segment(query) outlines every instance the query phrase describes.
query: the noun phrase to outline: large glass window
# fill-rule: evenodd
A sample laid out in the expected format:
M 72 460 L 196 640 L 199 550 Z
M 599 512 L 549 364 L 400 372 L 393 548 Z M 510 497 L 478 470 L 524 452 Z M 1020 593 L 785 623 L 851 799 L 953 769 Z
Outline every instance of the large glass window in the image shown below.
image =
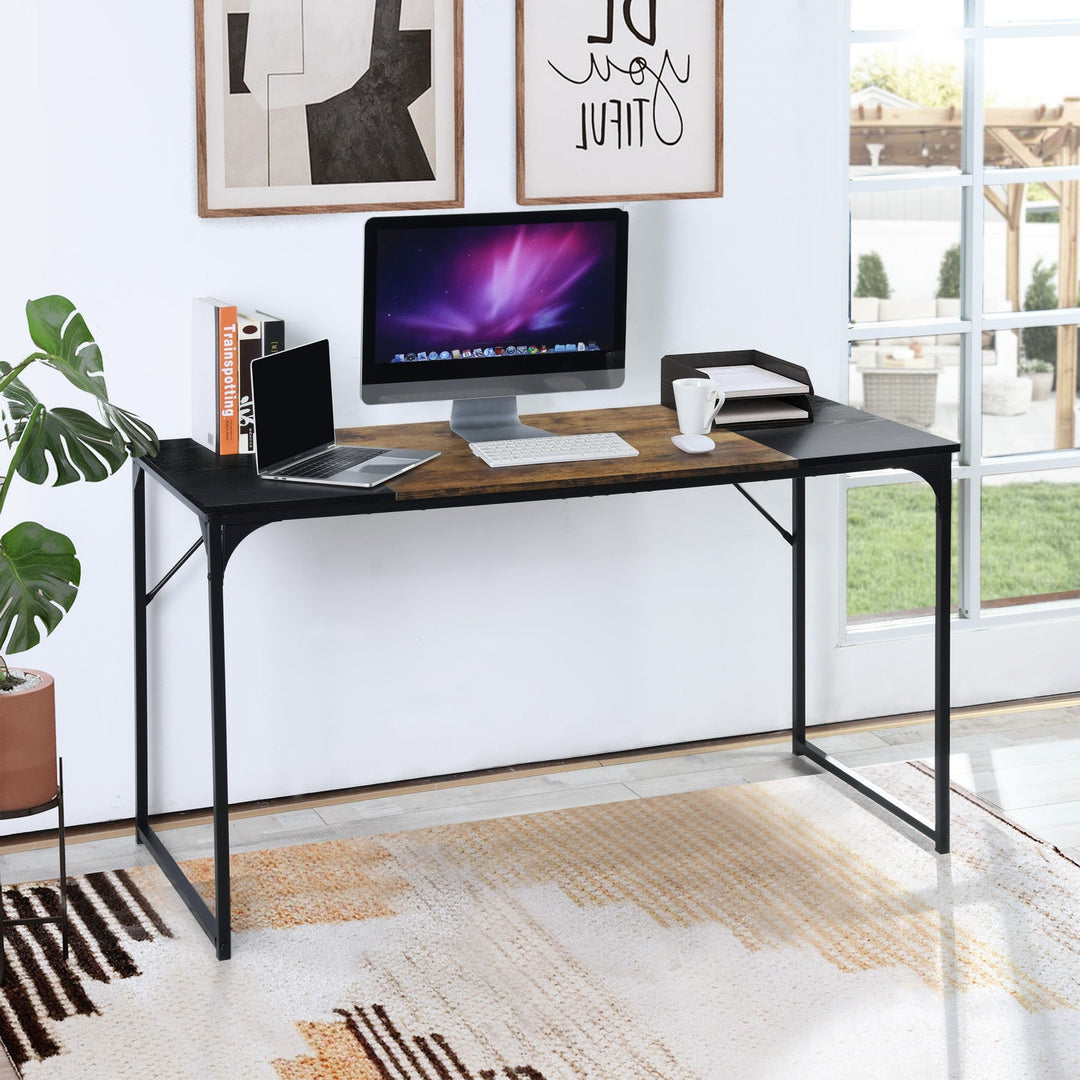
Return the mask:
M 922 175 L 959 173 L 961 161 L 960 124 L 963 102 L 963 43 L 948 38 L 934 48 L 932 36 L 910 40 L 852 45 L 850 70 L 852 115 L 850 161 L 852 176 L 912 173 Z
M 964 0 L 910 0 L 902 5 L 892 0 L 851 0 L 851 16 L 853 28 L 857 30 L 870 29 L 895 29 L 917 26 L 957 27 L 962 24 L 964 12 Z M 1060 4 L 1068 5 L 1073 0 L 1056 0 Z M 1030 0 L 1032 2 L 1053 3 L 1054 0 Z M 1009 0 L 998 0 L 1000 4 Z
M 854 623 L 880 621 L 882 617 L 928 616 L 933 613 L 935 601 L 935 522 L 933 493 L 927 485 L 909 480 L 905 482 L 856 486 L 849 489 L 847 503 L 848 550 L 847 567 L 848 617 Z M 958 517 L 954 498 L 953 531 L 953 605 L 955 610 L 957 593 L 956 569 L 956 530 Z
M 956 317 L 960 309 L 954 305 L 945 305 L 941 313 L 934 301 L 939 297 L 959 300 L 959 279 L 956 260 L 960 239 L 961 195 L 959 189 L 931 188 L 861 193 L 851 196 L 851 278 L 854 298 L 874 297 L 883 303 L 877 309 L 870 303 L 852 305 L 854 322 L 919 319 L 923 321 L 945 315 Z
M 951 439 L 957 439 L 959 431 L 960 358 L 959 335 L 949 333 L 929 336 L 907 336 L 860 340 L 851 344 L 848 388 L 850 404 L 887 419 L 922 428 Z
M 1077 10 L 1076 0 L 985 0 L 985 10 L 986 20 L 989 25 L 1006 23 L 1034 23 L 1046 21 L 1062 21 L 1077 20 L 1080 16 Z M 866 0 L 872 4 L 873 0 Z
M 982 489 L 982 526 L 981 549 L 982 592 L 984 604 L 991 606 L 1080 597 L 1080 469 L 1060 469 L 1028 473 L 1012 473 L 984 478 Z
M 856 407 L 956 439 L 955 605 L 962 618 L 1080 600 L 1080 554 L 1060 538 L 1075 531 L 1071 517 L 1080 515 L 1080 460 L 1077 403 L 1080 369 L 1080 8 L 1076 0 L 851 0 L 849 184 L 848 396 Z M 922 566 L 931 526 L 925 485 L 857 479 L 850 479 L 847 506 L 847 617 L 851 624 L 923 614 L 932 602 L 931 576 Z M 894 572 L 876 575 L 869 569 L 876 561 Z

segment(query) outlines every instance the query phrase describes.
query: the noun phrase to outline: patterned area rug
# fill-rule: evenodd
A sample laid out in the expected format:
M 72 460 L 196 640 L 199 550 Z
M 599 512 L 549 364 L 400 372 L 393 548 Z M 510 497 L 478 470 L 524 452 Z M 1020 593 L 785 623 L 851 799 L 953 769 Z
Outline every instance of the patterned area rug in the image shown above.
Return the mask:
M 959 793 L 953 800 L 954 852 L 941 858 L 826 777 L 814 776 L 234 856 L 234 958 L 222 964 L 155 867 L 74 878 L 72 960 L 64 967 L 54 927 L 8 936 L 9 977 L 0 1000 L 0 1037 L 26 1080 L 560 1080 L 693 1080 L 863 1077 L 1073 1080 L 1080 1075 L 1080 867 Z M 931 779 L 915 765 L 889 765 L 864 772 L 915 806 L 929 807 Z M 4 903 L 23 914 L 55 905 L 55 891 L 42 885 L 7 890 Z M 188 863 L 193 873 L 209 880 L 209 864 Z

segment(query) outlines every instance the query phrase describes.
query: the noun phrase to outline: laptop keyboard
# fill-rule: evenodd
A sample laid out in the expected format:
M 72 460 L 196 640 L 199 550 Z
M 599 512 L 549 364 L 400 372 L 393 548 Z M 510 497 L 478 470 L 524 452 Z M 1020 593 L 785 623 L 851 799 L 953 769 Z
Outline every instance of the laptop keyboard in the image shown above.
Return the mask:
M 330 450 L 308 461 L 292 466 L 286 471 L 288 476 L 311 478 L 325 478 L 369 460 L 385 452 L 383 448 L 339 447 Z

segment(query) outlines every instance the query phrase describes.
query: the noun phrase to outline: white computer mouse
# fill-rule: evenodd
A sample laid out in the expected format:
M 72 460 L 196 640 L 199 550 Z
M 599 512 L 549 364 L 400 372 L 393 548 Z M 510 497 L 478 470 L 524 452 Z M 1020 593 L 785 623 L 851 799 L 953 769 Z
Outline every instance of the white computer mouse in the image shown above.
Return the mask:
M 680 434 L 672 436 L 671 440 L 676 447 L 684 452 L 692 454 L 705 453 L 714 449 L 716 444 L 709 436 L 703 434 L 695 435 Z

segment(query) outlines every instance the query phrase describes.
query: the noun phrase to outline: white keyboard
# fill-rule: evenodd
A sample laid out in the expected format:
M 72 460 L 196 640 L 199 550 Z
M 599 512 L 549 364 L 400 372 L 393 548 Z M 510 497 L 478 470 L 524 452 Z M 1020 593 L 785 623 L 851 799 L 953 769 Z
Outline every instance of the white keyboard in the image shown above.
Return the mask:
M 615 433 L 599 433 L 471 442 L 470 447 L 474 454 L 493 467 L 499 467 L 637 456 L 638 451 Z

